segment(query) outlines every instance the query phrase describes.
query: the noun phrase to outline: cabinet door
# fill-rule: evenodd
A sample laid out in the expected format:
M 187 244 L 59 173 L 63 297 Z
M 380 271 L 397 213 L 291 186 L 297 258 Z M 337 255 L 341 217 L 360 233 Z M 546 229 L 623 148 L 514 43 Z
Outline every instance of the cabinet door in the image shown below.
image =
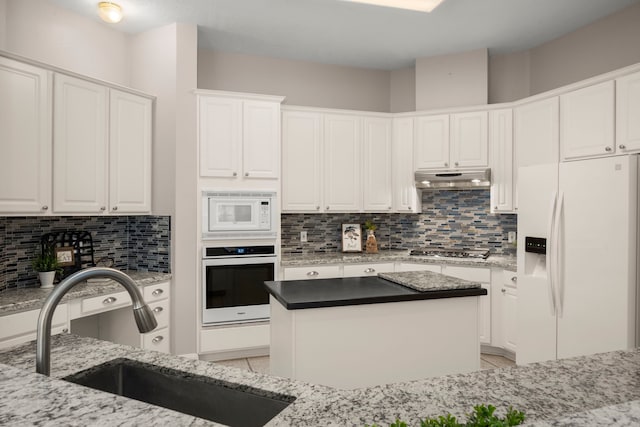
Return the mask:
M 282 115 L 282 162 L 282 211 L 315 212 L 320 211 L 321 202 L 320 198 L 322 185 L 321 176 L 321 143 L 322 139 L 321 128 L 321 113 L 291 111 L 285 111 Z
M 481 296 L 479 298 L 478 325 L 479 323 L 479 339 L 481 344 L 491 345 L 491 289 L 490 284 L 481 284 L 482 288 L 487 290 L 487 295 Z
M 240 153 L 242 141 L 242 101 L 236 99 L 199 96 L 198 127 L 200 175 L 207 177 L 237 177 L 240 172 Z
M 138 213 L 151 212 L 151 155 L 152 133 L 152 101 L 147 98 L 111 89 L 110 94 L 110 134 L 109 142 L 110 162 L 109 167 L 110 211 L 116 213 Z
M 324 189 L 325 211 L 359 211 L 362 206 L 361 181 L 361 119 L 357 116 L 325 114 L 324 119 L 324 135 L 325 155 L 324 178 L 325 184 Z
M 107 166 L 108 160 L 107 141 L 107 88 L 87 81 L 56 73 L 54 87 L 53 182 L 54 213 L 99 213 L 107 211 Z
M 616 141 L 618 148 L 621 152 L 635 152 L 640 150 L 640 120 L 637 119 L 640 117 L 640 73 L 636 73 L 616 80 Z
M 34 213 L 47 212 L 51 203 L 51 136 L 50 75 L 48 71 L 5 58 L 0 58 L 0 180 L 0 213 Z
M 503 289 L 503 319 L 504 341 L 504 348 L 513 352 L 516 353 L 517 335 L 517 288 L 505 286 Z
M 312 266 L 290 267 L 283 268 L 283 272 L 284 280 L 307 280 L 331 278 L 342 277 L 340 265 L 314 265 Z
M 456 168 L 477 167 L 488 167 L 488 142 L 487 119 L 487 112 L 482 112 L 477 112 L 454 114 L 451 117 L 451 157 L 452 167 Z
M 574 91 L 560 96 L 560 140 L 562 156 L 562 160 L 566 160 L 611 154 L 615 151 L 614 130 L 614 81 L 609 81 Z
M 513 212 L 513 136 L 512 113 L 511 109 L 492 110 L 489 114 L 489 132 L 491 148 L 491 208 L 492 212 Z
M 518 198 L 518 169 L 521 167 L 553 163 L 557 163 L 559 159 L 559 104 L 558 97 L 555 97 L 534 102 L 514 108 L 514 143 L 515 153 L 514 186 L 515 190 L 514 197 L 514 210 L 517 210 Z
M 354 277 L 375 276 L 379 273 L 390 273 L 394 272 L 394 263 L 375 263 L 371 264 L 345 264 L 343 268 L 343 277 Z
M 440 169 L 449 167 L 449 115 L 435 115 L 415 118 L 416 133 L 415 138 L 415 163 L 414 165 L 416 169 Z
M 279 178 L 280 162 L 280 104 L 272 102 L 253 101 L 243 101 L 242 150 L 242 173 L 244 178 L 266 178 L 275 179 Z
M 391 171 L 391 119 L 366 117 L 363 120 L 364 133 L 363 146 L 364 155 L 363 172 L 363 207 L 365 211 L 390 212 L 392 207 L 392 195 L 391 186 L 392 182 Z
M 414 119 L 410 117 L 408 118 L 399 118 L 393 119 L 392 128 L 393 132 L 392 143 L 392 181 L 393 207 L 394 211 L 405 212 L 421 212 L 421 204 L 420 195 L 415 186 L 413 159 Z

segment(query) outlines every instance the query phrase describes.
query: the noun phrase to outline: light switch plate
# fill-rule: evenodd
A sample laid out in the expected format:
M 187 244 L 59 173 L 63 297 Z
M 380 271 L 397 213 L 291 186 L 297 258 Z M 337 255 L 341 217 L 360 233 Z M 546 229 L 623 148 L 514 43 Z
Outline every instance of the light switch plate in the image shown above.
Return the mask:
M 508 232 L 508 243 L 513 243 L 516 239 L 516 232 L 512 231 L 510 232 Z
M 307 242 L 307 231 L 301 231 L 300 234 L 300 241 L 303 242 Z

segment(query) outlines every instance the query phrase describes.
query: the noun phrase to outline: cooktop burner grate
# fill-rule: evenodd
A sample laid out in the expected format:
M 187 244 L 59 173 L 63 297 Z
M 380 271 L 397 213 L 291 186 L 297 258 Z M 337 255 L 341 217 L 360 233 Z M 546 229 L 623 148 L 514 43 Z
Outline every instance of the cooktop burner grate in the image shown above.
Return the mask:
M 479 249 L 457 249 L 435 248 L 418 248 L 410 251 L 410 255 L 417 256 L 449 257 L 450 258 L 466 258 L 487 259 L 490 253 L 489 250 Z

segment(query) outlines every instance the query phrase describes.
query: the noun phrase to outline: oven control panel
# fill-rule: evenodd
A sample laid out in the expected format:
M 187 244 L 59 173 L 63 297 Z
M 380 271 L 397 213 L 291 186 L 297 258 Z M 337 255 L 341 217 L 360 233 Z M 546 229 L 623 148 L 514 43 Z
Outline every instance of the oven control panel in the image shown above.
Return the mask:
M 275 247 L 272 245 L 265 245 L 263 246 L 235 246 L 231 247 L 227 246 L 221 247 L 205 247 L 203 250 L 203 257 L 206 258 L 231 257 L 254 256 L 273 256 L 275 253 Z

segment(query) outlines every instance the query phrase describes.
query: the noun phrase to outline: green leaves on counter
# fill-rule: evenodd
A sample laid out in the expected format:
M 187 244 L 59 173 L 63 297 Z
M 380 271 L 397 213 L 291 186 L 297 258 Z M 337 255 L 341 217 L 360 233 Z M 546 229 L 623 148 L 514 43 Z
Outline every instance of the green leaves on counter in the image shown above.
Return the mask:
M 507 427 L 519 425 L 523 423 L 525 419 L 525 414 L 510 407 L 504 417 L 499 417 L 494 414 L 496 409 L 493 405 L 476 405 L 473 412 L 467 415 L 468 419 L 466 423 L 459 423 L 455 416 L 449 414 L 435 418 L 429 418 L 420 421 L 420 427 Z M 389 427 L 408 427 L 407 423 L 397 419 L 396 422 L 392 423 Z M 371 426 L 367 425 L 364 427 L 379 427 L 375 424 Z

